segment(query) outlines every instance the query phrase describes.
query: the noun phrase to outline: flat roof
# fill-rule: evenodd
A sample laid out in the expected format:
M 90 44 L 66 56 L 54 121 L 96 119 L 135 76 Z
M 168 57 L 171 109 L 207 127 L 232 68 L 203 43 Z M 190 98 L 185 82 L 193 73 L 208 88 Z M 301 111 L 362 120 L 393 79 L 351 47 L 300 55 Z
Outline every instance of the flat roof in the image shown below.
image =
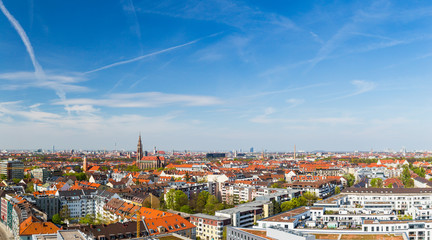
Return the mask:
M 347 188 L 342 190 L 342 193 L 351 194 L 356 193 L 361 194 L 365 194 L 370 193 L 377 194 L 422 194 L 420 193 L 428 194 L 432 193 L 432 188 L 388 188 L 390 189 L 382 188 L 356 188 L 350 187 L 352 188 Z
M 243 231 L 260 237 L 271 240 L 275 240 L 274 238 L 268 237 L 267 236 L 267 231 L 265 230 L 259 230 L 244 228 L 234 228 L 237 230 Z
M 317 202 L 314 204 L 336 204 L 339 199 L 345 196 L 343 195 L 335 195 L 330 197 Z
M 306 207 L 302 206 L 303 207 L 296 208 L 292 210 L 281 213 L 264 219 L 258 220 L 261 221 L 280 222 L 292 222 L 292 220 L 288 219 L 298 215 L 303 213 L 309 210 L 310 209 L 306 209 Z
M 59 230 L 58 233 L 62 236 L 64 240 L 85 240 L 85 239 L 82 235 L 78 230 Z
M 46 234 L 42 235 L 34 235 L 32 236 L 38 240 L 57 240 L 57 235 L 55 234 Z
M 221 221 L 231 219 L 228 217 L 216 216 L 200 213 L 196 213 L 198 214 L 192 214 L 191 216 L 202 218 L 208 219 Z
M 216 211 L 216 213 L 232 214 L 237 212 L 241 212 L 253 210 L 260 210 L 261 208 L 245 206 L 240 206 L 232 208 Z
M 310 234 L 315 235 L 315 239 L 331 239 L 352 240 L 374 240 L 378 239 L 383 240 L 402 240 L 404 239 L 402 234 L 390 234 L 386 233 L 380 234 L 375 233 L 373 234 L 363 234 L 365 233 L 359 234 L 320 234 L 312 233 Z

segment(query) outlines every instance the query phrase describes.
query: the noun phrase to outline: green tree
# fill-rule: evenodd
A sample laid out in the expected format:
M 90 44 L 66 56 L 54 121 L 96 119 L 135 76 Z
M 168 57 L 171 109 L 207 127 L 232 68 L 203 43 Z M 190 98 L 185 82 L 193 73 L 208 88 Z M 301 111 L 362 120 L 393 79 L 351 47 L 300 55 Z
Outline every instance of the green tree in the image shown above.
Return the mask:
M 414 186 L 414 180 L 412 179 L 408 179 L 405 184 L 405 188 L 413 188 Z
M 298 205 L 301 206 L 306 206 L 308 202 L 308 200 L 303 196 L 301 196 L 297 198 L 298 202 Z
M 18 184 L 21 180 L 22 179 L 13 178 L 12 181 L 16 184 Z
M 64 205 L 60 211 L 59 213 L 62 220 L 69 219 L 70 217 L 70 211 L 68 207 L 68 205 Z
M 196 203 L 195 211 L 199 213 L 203 212 L 204 209 L 207 202 L 208 197 L 210 196 L 209 192 L 205 191 L 203 191 L 199 193 L 197 198 Z
M 82 170 L 81 171 L 81 166 L 74 166 L 73 169 L 75 172 L 81 172 Z
M 33 193 L 34 191 L 34 184 L 30 182 L 30 183 L 27 184 L 26 192 L 29 193 Z
M 57 213 L 58 214 L 54 214 L 52 218 L 52 222 L 56 224 L 61 224 L 62 222 L 62 220 L 59 214 Z
M 281 186 L 279 182 L 276 182 L 272 184 L 271 187 L 272 188 L 281 188 Z
M 183 205 L 180 209 L 180 210 L 178 211 L 187 213 L 191 214 L 194 213 L 192 209 L 191 209 L 189 205 Z
M 165 204 L 166 208 L 171 209 L 175 208 L 174 207 L 174 197 L 175 191 L 174 189 L 171 189 L 166 193 L 165 198 Z
M 83 172 L 79 173 L 78 173 L 75 175 L 78 181 L 83 181 L 87 180 L 87 175 Z
M 383 182 L 381 178 L 373 178 L 370 183 L 371 185 L 371 187 L 378 188 L 382 188 L 383 186 Z
M 348 187 L 352 187 L 350 186 L 354 185 L 355 181 L 355 176 L 352 174 L 346 174 L 342 176 L 347 180 L 347 183 Z
M 406 188 L 410 188 L 414 187 L 414 182 L 412 178 L 411 180 L 411 175 L 409 167 L 408 168 L 405 164 L 405 166 L 403 166 L 402 176 L 401 174 L 400 179 L 403 183 L 405 187 Z
M 315 203 L 316 202 L 318 198 L 315 192 L 312 192 L 308 191 L 303 194 L 303 195 L 306 199 L 307 200 L 307 204 L 308 206 L 312 206 L 314 202 Z
M 188 198 L 186 194 L 182 191 L 180 190 L 176 190 L 174 193 L 174 197 L 173 210 L 179 211 L 182 206 L 188 204 Z
M 137 172 L 141 171 L 141 169 L 135 165 L 131 165 L 127 166 L 125 170 L 131 172 Z
M 6 180 L 7 179 L 7 175 L 3 174 L 0 174 L 0 179 L 2 180 Z
M 189 173 L 187 171 L 185 175 L 185 179 L 188 183 L 190 179 Z
M 335 189 L 335 194 L 339 194 L 341 191 L 339 186 L 336 186 Z
M 273 206 L 273 213 L 276 214 L 280 213 L 282 211 L 281 206 L 282 205 L 278 202 L 274 200 L 272 200 Z
M 205 208 L 205 213 L 210 215 L 214 215 L 216 208 L 217 203 L 218 205 L 218 201 L 214 195 L 209 195 L 209 196 L 206 203 Z
M 287 211 L 293 209 L 297 207 L 297 203 L 295 201 L 291 200 L 289 201 L 283 202 L 281 205 L 281 211 L 284 211 L 282 212 Z
M 424 168 L 422 167 L 413 167 L 412 169 L 414 172 L 415 173 L 421 177 L 425 177 L 425 175 L 426 173 Z
M 387 185 L 387 188 L 393 188 L 393 184 L 391 183 Z
M 87 214 L 86 216 L 79 219 L 79 223 L 84 224 L 90 225 L 95 223 L 95 219 L 93 215 L 91 214 Z

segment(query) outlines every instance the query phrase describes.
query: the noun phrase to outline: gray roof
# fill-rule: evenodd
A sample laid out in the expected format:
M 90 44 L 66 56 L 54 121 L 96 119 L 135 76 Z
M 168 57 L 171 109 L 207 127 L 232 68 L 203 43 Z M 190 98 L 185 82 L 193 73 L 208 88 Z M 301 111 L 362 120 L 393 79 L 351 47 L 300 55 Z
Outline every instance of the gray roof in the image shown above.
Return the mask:
M 72 190 L 70 191 L 58 191 L 60 197 L 68 197 L 77 196 L 90 195 L 94 195 L 98 192 L 94 190 Z
M 232 208 L 216 211 L 216 213 L 227 214 L 234 214 L 238 212 L 243 212 L 253 210 L 259 210 L 262 208 L 255 207 L 243 206 L 240 206 Z
M 428 193 L 428 194 L 432 193 L 432 188 L 355 188 L 351 187 L 343 190 L 341 191 L 344 193 L 360 193 L 362 194 L 369 193 L 396 194 L 413 194 Z
M 227 217 L 216 216 L 200 213 L 196 213 L 198 214 L 192 214 L 191 216 L 202 218 L 213 220 L 221 221 L 231 219 Z

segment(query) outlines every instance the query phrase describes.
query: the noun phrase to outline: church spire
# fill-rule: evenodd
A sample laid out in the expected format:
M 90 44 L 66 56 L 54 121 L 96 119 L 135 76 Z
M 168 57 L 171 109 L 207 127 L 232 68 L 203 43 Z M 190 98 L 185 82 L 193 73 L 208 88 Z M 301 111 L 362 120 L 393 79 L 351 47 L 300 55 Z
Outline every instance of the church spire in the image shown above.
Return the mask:
M 142 144 L 141 138 L 141 134 L 140 132 L 137 146 L 137 161 L 140 161 L 142 159 L 143 155 Z

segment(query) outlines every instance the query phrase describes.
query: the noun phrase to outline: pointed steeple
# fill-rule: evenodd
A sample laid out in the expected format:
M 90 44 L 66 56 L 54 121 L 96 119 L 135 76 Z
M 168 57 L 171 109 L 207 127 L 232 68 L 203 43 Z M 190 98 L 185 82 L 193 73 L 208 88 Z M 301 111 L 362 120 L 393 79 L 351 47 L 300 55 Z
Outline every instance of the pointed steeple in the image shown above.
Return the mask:
M 141 134 L 140 132 L 137 146 L 137 162 L 141 160 L 143 156 L 142 143 L 141 138 Z

